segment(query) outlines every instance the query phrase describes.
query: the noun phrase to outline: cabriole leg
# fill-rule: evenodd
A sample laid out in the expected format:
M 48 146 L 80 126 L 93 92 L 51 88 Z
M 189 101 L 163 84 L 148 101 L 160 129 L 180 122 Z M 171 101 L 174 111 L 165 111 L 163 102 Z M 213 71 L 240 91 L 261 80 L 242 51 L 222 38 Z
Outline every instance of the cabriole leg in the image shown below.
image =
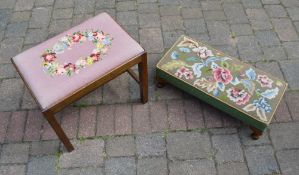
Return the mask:
M 250 126 L 250 128 L 252 131 L 251 138 L 255 140 L 259 139 L 260 137 L 261 135 L 262 137 L 263 131 L 260 130 L 254 127 Z

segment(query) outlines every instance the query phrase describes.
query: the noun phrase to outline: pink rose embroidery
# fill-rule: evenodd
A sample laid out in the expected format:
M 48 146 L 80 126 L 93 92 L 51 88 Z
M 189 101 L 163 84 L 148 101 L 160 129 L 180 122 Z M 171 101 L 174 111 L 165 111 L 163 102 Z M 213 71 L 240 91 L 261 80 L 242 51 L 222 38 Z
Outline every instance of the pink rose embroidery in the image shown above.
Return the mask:
M 51 62 L 55 60 L 56 58 L 56 54 L 54 53 L 46 53 L 41 56 L 44 58 L 44 61 Z
M 261 87 L 265 87 L 272 88 L 272 86 L 273 80 L 272 80 L 266 75 L 258 75 L 257 80 L 261 85 Z
M 217 82 L 220 82 L 226 85 L 232 81 L 233 77 L 231 74 L 231 72 L 227 69 L 219 67 L 215 68 L 213 71 L 214 77 Z
M 240 90 L 233 87 L 226 90 L 227 94 L 227 96 L 230 100 L 234 102 L 238 105 L 242 105 L 246 104 L 249 100 L 250 98 L 250 94 L 248 93 L 244 90 Z
M 90 56 L 93 60 L 94 61 L 98 61 L 100 57 L 100 54 L 93 54 L 95 53 L 91 54 Z
M 177 77 L 182 78 L 183 76 L 187 79 L 193 79 L 194 75 L 193 77 L 193 72 L 188 69 L 189 68 L 181 67 L 180 70 L 179 68 L 175 74 Z
M 82 36 L 80 35 L 82 34 L 76 34 L 72 36 L 72 40 L 75 42 L 79 42 Z

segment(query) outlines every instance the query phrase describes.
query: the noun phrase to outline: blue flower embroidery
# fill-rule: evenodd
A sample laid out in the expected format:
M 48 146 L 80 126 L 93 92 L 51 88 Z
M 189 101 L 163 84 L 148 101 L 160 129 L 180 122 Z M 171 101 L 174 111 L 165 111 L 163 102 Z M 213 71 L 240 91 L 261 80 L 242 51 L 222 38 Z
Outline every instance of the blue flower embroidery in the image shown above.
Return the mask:
M 257 100 L 254 100 L 253 103 L 256 107 L 262 110 L 263 110 L 268 113 L 272 111 L 272 109 L 267 99 L 262 97 Z

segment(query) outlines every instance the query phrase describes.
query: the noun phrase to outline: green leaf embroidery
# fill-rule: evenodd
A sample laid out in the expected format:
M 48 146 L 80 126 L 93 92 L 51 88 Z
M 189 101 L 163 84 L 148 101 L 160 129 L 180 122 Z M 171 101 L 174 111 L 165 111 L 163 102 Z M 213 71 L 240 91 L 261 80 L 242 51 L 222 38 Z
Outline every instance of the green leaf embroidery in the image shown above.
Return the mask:
M 163 65 L 162 66 L 163 69 L 168 70 L 176 69 L 182 67 L 182 66 L 189 67 L 186 63 L 180 60 L 173 60 Z

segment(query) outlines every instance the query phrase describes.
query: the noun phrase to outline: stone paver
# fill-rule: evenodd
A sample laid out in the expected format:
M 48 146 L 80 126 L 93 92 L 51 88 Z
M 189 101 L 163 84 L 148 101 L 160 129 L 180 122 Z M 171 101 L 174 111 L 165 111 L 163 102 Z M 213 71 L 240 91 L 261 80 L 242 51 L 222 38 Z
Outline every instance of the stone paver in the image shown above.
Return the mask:
M 106 149 L 107 155 L 112 157 L 125 156 L 134 156 L 135 154 L 135 142 L 134 137 L 130 136 L 125 136 L 123 137 L 116 137 L 108 140 L 106 144 Z
M 49 155 L 57 153 L 59 150 L 59 142 L 56 140 L 50 141 L 36 142 L 32 142 L 31 144 L 30 151 L 30 155 L 37 156 L 45 155 Z
M 163 158 L 143 158 L 145 159 L 140 159 L 138 160 L 137 169 L 137 175 L 167 175 L 168 173 L 167 164 L 167 160 Z
M 299 80 L 298 76 L 296 76 L 299 70 L 297 68 L 299 61 L 297 60 L 294 60 L 290 61 L 282 61 L 280 65 L 281 65 L 283 73 L 284 73 L 286 79 L 289 84 L 289 86 L 291 89 L 295 89 L 295 90 L 299 89 Z
M 3 111 L 15 110 L 19 108 L 21 99 L 23 94 L 23 82 L 19 79 L 5 79 L 7 80 L 3 80 L 3 81 L 0 85 L 0 110 Z
M 138 136 L 136 138 L 136 144 L 137 154 L 140 158 L 144 157 L 153 156 L 160 156 L 165 155 L 166 151 L 165 141 L 163 135 L 161 134 L 154 134 L 150 135 Z
M 163 52 L 163 41 L 162 36 L 161 29 L 157 28 L 152 28 L 148 29 L 141 29 L 139 30 L 140 38 L 140 43 L 145 46 L 145 50 L 150 53 L 159 53 Z
M 284 43 L 283 44 L 283 45 L 286 50 L 286 52 L 288 56 L 288 58 L 292 59 L 297 58 L 299 58 L 298 54 L 299 52 L 298 50 L 299 46 L 299 42 L 286 42 Z
M 105 105 L 107 106 L 99 106 L 98 110 L 97 119 L 97 125 L 96 134 L 97 136 L 102 135 L 113 135 L 114 133 L 114 115 L 113 117 L 114 111 L 114 107 L 110 105 Z M 126 113 L 123 113 L 123 116 L 126 117 Z M 125 124 L 126 122 L 126 120 L 122 120 L 124 121 Z M 125 110 L 124 112 L 126 112 Z
M 0 164 L 0 174 L 3 175 L 1 174 L 6 175 L 25 175 L 26 170 L 26 166 L 24 165 L 5 165 L 1 166 Z
M 9 144 L 3 145 L 0 161 L 0 165 L 2 163 L 25 163 L 28 161 L 29 155 L 29 145 L 24 143 L 20 144 Z
M 66 153 L 68 152 L 62 154 L 59 160 L 59 166 L 62 168 L 77 167 L 98 166 L 103 165 L 104 163 L 104 141 L 99 139 L 95 139 L 97 140 L 86 140 L 81 142 L 76 140 L 76 141 L 71 142 L 74 144 L 75 150 L 69 153 Z
M 27 174 L 34 175 L 38 175 L 43 174 L 46 172 L 47 175 L 56 175 L 56 166 L 55 168 L 56 161 L 56 157 L 54 156 L 43 156 L 41 157 L 34 157 L 29 160 Z
M 213 161 L 206 159 L 202 159 L 200 160 L 195 160 L 179 161 L 175 161 L 169 165 L 170 173 L 168 174 L 173 175 L 188 175 L 192 174 L 207 175 L 216 175 L 216 171 L 214 166 L 215 166 Z
M 298 77 L 299 39 L 299 0 L 223 0 L 219 1 L 189 0 L 0 0 L 0 174 L 53 174 L 104 175 L 115 174 L 159 175 L 210 174 L 298 174 L 298 161 L 299 81 Z M 69 137 L 73 139 L 76 150 L 68 154 L 52 128 L 41 114 L 36 103 L 23 83 L 13 66 L 10 59 L 22 51 L 32 47 L 84 21 L 102 12 L 109 13 L 148 53 L 149 89 L 149 103 L 143 106 L 140 101 L 138 84 L 126 73 L 79 100 L 70 107 L 57 114 L 56 118 Z M 259 140 L 250 139 L 251 130 L 242 123 L 172 86 L 159 89 L 155 87 L 155 65 L 168 48 L 183 34 L 184 34 L 209 44 L 224 52 L 248 62 L 288 82 L 289 86 L 285 97 L 278 108 L 270 126 Z
M 218 163 L 233 162 L 243 162 L 244 160 L 243 155 L 243 151 L 242 151 L 240 142 L 237 134 L 232 134 L 234 135 L 217 135 L 212 137 L 213 148 L 216 150 L 216 159 Z
M 278 165 L 274 156 L 274 151 L 272 147 L 270 146 L 259 146 L 255 147 L 251 147 L 245 148 L 245 153 L 246 159 L 248 163 L 248 167 L 251 174 L 261 175 L 264 174 L 272 174 L 279 173 L 279 169 Z
M 294 28 L 290 19 L 284 18 L 280 18 L 278 19 L 272 19 L 272 23 L 279 37 L 282 41 L 291 41 L 298 40 L 298 34 L 296 33 L 296 29 Z
M 283 48 L 284 47 L 278 46 L 274 46 L 272 47 L 268 47 L 262 48 L 262 49 L 264 53 L 264 58 L 267 60 L 282 60 L 287 59 L 286 53 L 285 52 Z
M 231 4 L 223 4 L 224 11 L 228 19 L 229 23 L 233 24 L 240 23 L 248 23 L 248 19 L 241 4 L 239 3 L 233 3 Z
M 232 162 L 234 163 L 228 163 L 222 164 L 217 166 L 218 172 L 219 174 L 224 175 L 238 175 L 240 174 L 245 175 L 249 175 L 248 169 L 245 163 L 241 163 L 237 162 L 238 163 Z
M 211 145 L 210 140 L 207 133 L 202 134 L 198 132 L 186 133 L 180 132 L 176 132 L 178 133 L 172 133 L 168 134 L 167 139 L 167 149 L 168 157 L 172 160 L 177 160 L 175 159 L 183 160 L 212 157 L 213 155 L 211 148 Z
M 9 112 L 0 112 L 0 118 L 1 118 L 0 122 L 0 126 L 3 126 L 0 129 L 0 143 L 3 143 L 5 140 L 7 130 L 9 123 L 9 121 L 11 113 Z
M 274 124 L 270 126 L 270 136 L 272 140 L 273 144 L 276 149 L 294 148 L 298 148 L 299 146 L 298 133 L 299 135 L 299 124 L 297 123 L 288 124 L 282 123 L 278 123 L 280 124 Z
M 271 46 L 276 45 L 280 45 L 280 42 L 278 38 L 274 32 L 270 31 L 259 31 L 255 32 L 255 34 L 260 45 L 263 47 Z
M 46 28 L 49 24 L 51 16 L 51 12 L 52 8 L 44 7 L 40 7 L 33 9 L 31 18 L 29 23 L 29 27 L 34 28 Z
M 298 115 L 299 113 L 298 111 L 299 107 L 298 109 L 299 102 L 298 104 L 299 98 L 299 94 L 295 91 L 293 92 L 291 92 L 287 93 L 286 97 L 286 101 L 289 107 L 290 112 L 293 118 L 293 120 L 298 121 L 299 119 L 299 115 Z
M 88 167 L 86 168 L 80 168 L 66 169 L 62 169 L 59 171 L 59 175 L 68 175 L 72 174 L 77 175 L 104 175 L 103 168 L 96 168 L 92 167 Z
M 33 8 L 35 0 L 17 0 L 16 4 L 15 5 L 15 11 L 20 11 L 31 10 Z
M 80 111 L 79 129 L 78 134 L 79 137 L 90 137 L 95 136 L 96 127 L 96 123 L 97 109 L 96 107 L 89 107 L 85 108 L 82 108 Z
M 245 61 L 258 61 L 260 58 L 261 50 L 255 37 L 251 36 L 242 36 L 238 37 L 237 45 L 241 59 Z
M 133 158 L 112 158 L 105 161 L 105 174 L 108 175 L 129 175 L 136 174 L 136 168 L 135 159 Z
M 284 10 L 283 6 L 279 5 L 268 5 L 264 6 L 264 7 L 270 17 L 275 18 L 287 17 L 287 13 L 285 9 Z
M 281 170 L 283 174 L 294 175 L 298 174 L 299 172 L 299 166 L 298 168 L 299 160 L 299 150 L 286 150 L 282 151 L 279 151 L 276 153 L 277 159 L 279 163 Z
M 7 141 L 12 142 L 22 141 L 23 137 L 25 131 L 24 131 L 26 119 L 27 114 L 26 111 L 15 111 L 17 112 L 12 112 L 12 113 L 9 125 L 8 124 L 6 139 Z

